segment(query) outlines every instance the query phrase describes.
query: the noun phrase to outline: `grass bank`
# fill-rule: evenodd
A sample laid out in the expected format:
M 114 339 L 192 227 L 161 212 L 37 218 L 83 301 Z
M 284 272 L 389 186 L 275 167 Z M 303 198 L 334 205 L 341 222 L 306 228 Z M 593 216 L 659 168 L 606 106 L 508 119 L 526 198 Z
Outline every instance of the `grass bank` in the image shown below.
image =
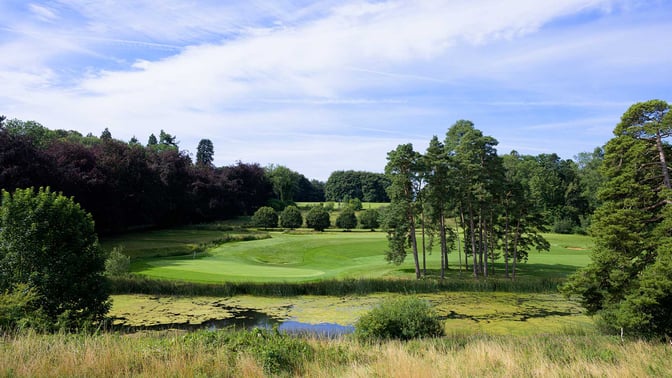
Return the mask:
M 363 344 L 348 338 L 335 340 L 295 338 L 289 339 L 272 333 L 203 331 L 194 333 L 169 332 L 126 335 L 113 334 L 91 335 L 6 335 L 0 339 L 0 376 L 29 377 L 94 376 L 99 377 L 154 376 L 262 377 L 266 376 L 363 377 L 509 376 L 522 377 L 556 376 L 607 377 L 672 376 L 672 349 L 668 345 L 637 340 L 622 342 L 616 338 L 593 335 L 540 336 L 526 337 L 463 335 L 409 342 L 392 341 L 373 344 Z

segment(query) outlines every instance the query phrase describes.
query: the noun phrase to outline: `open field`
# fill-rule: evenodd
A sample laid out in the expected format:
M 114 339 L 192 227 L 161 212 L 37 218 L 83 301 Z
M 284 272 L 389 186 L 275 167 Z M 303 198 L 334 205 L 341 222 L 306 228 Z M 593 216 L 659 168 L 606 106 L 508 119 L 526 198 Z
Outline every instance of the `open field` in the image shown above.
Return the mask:
M 221 244 L 195 256 L 187 252 L 178 257 L 160 253 L 161 247 L 178 249 L 174 246 L 180 239 L 189 243 L 219 239 L 226 233 L 206 230 L 179 230 L 174 233 L 170 231 L 155 232 L 146 236 L 131 234 L 126 242 L 121 238 L 113 241 L 124 246 L 126 252 L 133 256 L 140 256 L 155 242 L 156 247 L 150 250 L 160 257 L 135 259 L 132 265 L 132 272 L 150 277 L 197 282 L 300 282 L 347 278 L 412 277 L 414 272 L 411 254 L 400 266 L 387 263 L 384 258 L 387 242 L 384 233 L 363 231 L 343 232 L 332 230 L 328 232 L 296 232 L 292 233 L 270 232 L 270 238 Z M 518 276 L 557 278 L 564 277 L 589 262 L 589 252 L 593 245 L 589 237 L 578 235 L 546 234 L 551 246 L 551 252 L 532 252 L 526 264 L 519 264 Z M 439 253 L 427 253 L 428 276 L 437 276 L 440 259 Z M 460 276 L 457 252 L 449 254 L 451 268 L 449 276 Z M 503 275 L 503 264 L 500 260 L 495 266 L 495 274 Z M 468 276 L 468 271 L 461 274 Z

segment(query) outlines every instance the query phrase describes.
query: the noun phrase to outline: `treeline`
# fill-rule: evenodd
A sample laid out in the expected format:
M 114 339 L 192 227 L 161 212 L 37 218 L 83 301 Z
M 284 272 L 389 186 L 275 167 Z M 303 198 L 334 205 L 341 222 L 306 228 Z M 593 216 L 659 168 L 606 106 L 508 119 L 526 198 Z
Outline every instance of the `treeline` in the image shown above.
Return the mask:
M 386 259 L 398 263 L 404 261 L 409 247 L 414 258 L 416 276 L 420 278 L 424 270 L 425 236 L 429 237 L 430 244 L 437 243 L 440 248 L 442 278 L 448 266 L 448 252 L 457 246 L 459 265 L 471 271 L 474 276 L 489 276 L 495 260 L 504 257 L 506 277 L 515 277 L 516 263 L 527 258 L 531 249 L 546 250 L 550 247 L 541 234 L 551 227 L 554 232 L 584 232 L 598 203 L 594 192 L 601 184 L 602 177 L 598 169 L 603 158 L 602 150 L 598 148 L 592 154 L 584 153 L 579 156 L 579 163 L 560 159 L 556 154 L 543 154 L 535 157 L 521 155 L 514 151 L 504 156 L 498 155 L 495 147 L 498 143 L 494 137 L 484 135 L 471 121 L 460 120 L 449 129 L 443 141 L 434 135 L 424 155 L 414 150 L 412 144 L 404 144 L 389 152 L 385 172 L 391 183 L 388 189 L 391 205 L 386 214 L 385 227 L 388 231 L 389 248 Z M 417 235 L 422 235 L 423 268 L 420 267 L 420 253 Z
M 386 191 L 390 185 L 390 181 L 384 174 L 361 171 L 347 170 L 349 171 L 336 171 L 332 172 L 325 185 L 325 197 L 327 201 L 342 202 L 346 203 L 353 199 L 358 199 L 364 202 L 389 202 L 389 197 Z
M 152 134 L 145 146 L 134 138 L 128 143 L 113 138 L 106 128 L 99 138 L 92 135 L 84 136 L 77 131 L 51 130 L 33 121 L 7 120 L 2 116 L 0 123 L 0 188 L 10 191 L 20 188 L 45 186 L 71 197 L 94 216 L 98 233 L 110 233 L 145 227 L 166 226 L 209 221 L 253 213 L 259 207 L 265 205 L 272 196 L 272 185 L 263 168 L 256 164 L 238 163 L 232 166 L 216 167 L 212 165 L 212 143 L 207 139 L 200 142 L 196 165 L 187 153 L 179 149 L 175 137 L 162 130 L 158 138 Z

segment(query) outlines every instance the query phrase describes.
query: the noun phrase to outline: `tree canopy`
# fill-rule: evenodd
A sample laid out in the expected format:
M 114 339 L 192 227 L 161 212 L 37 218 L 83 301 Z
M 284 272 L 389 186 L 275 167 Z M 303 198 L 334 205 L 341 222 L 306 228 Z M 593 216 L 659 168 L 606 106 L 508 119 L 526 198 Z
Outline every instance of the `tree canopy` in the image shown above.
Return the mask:
M 669 188 L 667 157 L 672 150 L 662 137 L 669 134 L 665 121 L 669 108 L 661 101 L 655 100 L 633 105 L 625 113 L 614 131 L 615 136 L 605 146 L 602 173 L 606 180 L 599 193 L 601 204 L 594 214 L 591 231 L 595 241 L 591 263 L 571 277 L 563 288 L 566 293 L 580 295 L 589 313 L 598 315 L 603 327 L 613 330 L 623 329 L 628 333 L 642 334 L 662 338 L 672 333 L 672 237 L 670 233 L 672 226 L 672 192 Z
M 0 211 L 0 287 L 0 291 L 11 291 L 23 284 L 36 292 L 36 300 L 30 304 L 47 317 L 53 323 L 59 322 L 75 328 L 89 321 L 100 321 L 109 309 L 107 282 L 103 275 L 105 267 L 105 256 L 99 247 L 92 217 L 70 198 L 43 188 L 37 189 L 17 189 L 13 194 L 3 190 Z

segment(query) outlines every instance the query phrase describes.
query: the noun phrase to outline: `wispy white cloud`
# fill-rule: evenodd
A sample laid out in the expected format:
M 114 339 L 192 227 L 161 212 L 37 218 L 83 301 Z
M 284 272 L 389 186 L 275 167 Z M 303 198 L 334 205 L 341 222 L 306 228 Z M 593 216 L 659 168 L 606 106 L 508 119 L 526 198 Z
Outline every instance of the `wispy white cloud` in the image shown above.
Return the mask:
M 587 144 L 600 145 L 611 135 L 596 125 L 614 124 L 629 103 L 651 96 L 672 99 L 669 71 L 672 51 L 660 48 L 661 36 L 672 35 L 671 12 L 663 3 L 620 0 L 496 1 L 306 1 L 187 2 L 174 0 L 141 0 L 134 2 L 93 2 L 82 0 L 57 0 L 0 6 L 9 21 L 0 31 L 0 78 L 5 89 L 0 95 L 0 110 L 9 116 L 41 121 L 48 126 L 96 133 L 108 126 L 116 138 L 144 137 L 163 128 L 178 136 L 184 148 L 193 150 L 201 137 L 215 141 L 216 163 L 225 164 L 238 160 L 283 164 L 324 180 L 332 170 L 353 168 L 383 170 L 386 152 L 400 143 L 415 142 L 420 151 L 425 149 L 421 136 L 441 135 L 458 118 L 472 119 L 507 146 L 523 151 L 550 151 L 559 140 L 571 158 Z M 568 127 L 575 131 L 571 137 L 560 135 Z M 325 156 L 328 151 L 342 156 Z

